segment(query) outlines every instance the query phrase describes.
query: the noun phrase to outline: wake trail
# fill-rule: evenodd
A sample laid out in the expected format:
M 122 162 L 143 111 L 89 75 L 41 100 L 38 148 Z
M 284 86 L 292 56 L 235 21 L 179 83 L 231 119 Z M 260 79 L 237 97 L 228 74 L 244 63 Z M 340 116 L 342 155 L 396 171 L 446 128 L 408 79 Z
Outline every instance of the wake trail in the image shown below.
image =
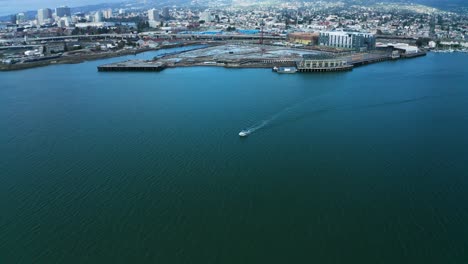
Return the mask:
M 389 101 L 380 103 L 363 105 L 344 105 L 323 107 L 320 109 L 318 109 L 304 113 L 305 114 L 288 121 L 292 121 L 301 119 L 312 114 L 317 114 L 332 111 L 352 111 L 371 108 L 377 108 L 394 105 L 398 105 L 412 103 L 425 100 L 440 98 L 444 96 L 421 96 L 423 97 L 408 98 L 408 99 Z M 261 121 L 253 125 L 242 131 L 247 135 L 249 135 L 267 126 L 276 120 L 283 115 L 296 108 L 298 108 L 304 104 L 309 102 L 313 99 L 317 100 L 320 98 L 309 98 L 298 102 L 285 108 L 278 112 L 272 115 L 268 118 Z
M 277 119 L 284 114 L 285 114 L 293 109 L 298 107 L 306 103 L 312 99 L 310 98 L 303 100 L 291 105 L 272 115 L 268 118 L 261 121 L 251 126 L 244 130 L 242 131 L 246 134 L 249 135 L 265 127 Z

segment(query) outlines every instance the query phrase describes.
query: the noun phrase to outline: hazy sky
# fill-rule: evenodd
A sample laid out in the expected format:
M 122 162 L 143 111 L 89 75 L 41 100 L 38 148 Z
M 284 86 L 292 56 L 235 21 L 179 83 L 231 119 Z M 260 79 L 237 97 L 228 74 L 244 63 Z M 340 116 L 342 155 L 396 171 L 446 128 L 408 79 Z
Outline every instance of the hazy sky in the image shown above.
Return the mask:
M 81 6 L 91 4 L 105 3 L 116 2 L 123 2 L 123 0 L 0 0 L 0 15 L 5 15 L 12 14 L 24 11 L 34 10 L 45 7 L 54 8 L 58 6 L 67 5 L 72 7 L 75 6 Z

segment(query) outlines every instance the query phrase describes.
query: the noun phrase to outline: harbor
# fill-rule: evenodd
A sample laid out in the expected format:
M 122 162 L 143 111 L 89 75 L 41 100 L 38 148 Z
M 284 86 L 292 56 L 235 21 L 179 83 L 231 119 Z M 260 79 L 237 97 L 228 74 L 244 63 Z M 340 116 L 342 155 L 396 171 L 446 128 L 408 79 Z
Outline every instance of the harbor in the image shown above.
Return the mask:
M 102 72 L 117 71 L 132 71 L 155 72 L 163 70 L 167 68 L 186 67 L 204 66 L 232 68 L 270 68 L 279 73 L 286 73 L 331 72 L 348 71 L 360 66 L 391 60 L 417 57 L 426 55 L 425 51 L 420 51 L 406 54 L 405 50 L 390 47 L 364 52 L 358 52 L 336 53 L 295 48 L 253 44 L 246 45 L 224 44 L 225 45 L 208 46 L 185 51 L 167 53 L 156 57 L 151 60 L 131 60 L 98 66 L 98 71 Z

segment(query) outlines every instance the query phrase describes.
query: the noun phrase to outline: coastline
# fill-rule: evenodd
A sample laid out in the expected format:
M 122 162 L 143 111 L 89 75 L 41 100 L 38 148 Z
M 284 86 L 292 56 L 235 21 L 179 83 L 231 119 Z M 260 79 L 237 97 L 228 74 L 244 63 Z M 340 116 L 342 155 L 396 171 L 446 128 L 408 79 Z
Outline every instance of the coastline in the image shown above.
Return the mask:
M 90 61 L 118 57 L 130 55 L 136 55 L 144 52 L 161 50 L 187 46 L 198 45 L 203 43 L 199 42 L 189 42 L 187 43 L 183 43 L 170 45 L 166 45 L 154 48 L 146 48 L 127 50 L 122 50 L 107 52 L 96 53 L 86 54 L 82 54 L 75 56 L 67 56 L 67 55 L 52 59 L 48 60 L 44 60 L 24 63 L 10 64 L 0 64 L 0 71 L 10 71 L 23 70 L 32 68 L 43 67 L 51 65 L 64 64 L 76 64 L 81 63 L 86 61 Z

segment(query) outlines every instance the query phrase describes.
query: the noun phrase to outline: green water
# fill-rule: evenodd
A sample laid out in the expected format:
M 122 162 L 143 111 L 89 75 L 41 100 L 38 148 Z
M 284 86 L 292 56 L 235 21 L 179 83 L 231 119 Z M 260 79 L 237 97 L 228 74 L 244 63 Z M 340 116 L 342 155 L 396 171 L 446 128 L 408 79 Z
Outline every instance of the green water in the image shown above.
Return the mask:
M 59 65 L 16 72 L 0 72 L 0 263 L 468 263 L 468 74 L 466 54 L 430 54 L 426 57 L 369 65 L 346 73 L 279 75 L 264 69 L 228 69 L 207 67 L 170 69 L 157 73 L 98 73 L 96 65 L 135 57 L 117 58 L 73 65 Z M 237 135 L 242 128 L 261 127 L 244 140 Z M 159 53 L 138 54 L 137 58 L 150 58 Z

